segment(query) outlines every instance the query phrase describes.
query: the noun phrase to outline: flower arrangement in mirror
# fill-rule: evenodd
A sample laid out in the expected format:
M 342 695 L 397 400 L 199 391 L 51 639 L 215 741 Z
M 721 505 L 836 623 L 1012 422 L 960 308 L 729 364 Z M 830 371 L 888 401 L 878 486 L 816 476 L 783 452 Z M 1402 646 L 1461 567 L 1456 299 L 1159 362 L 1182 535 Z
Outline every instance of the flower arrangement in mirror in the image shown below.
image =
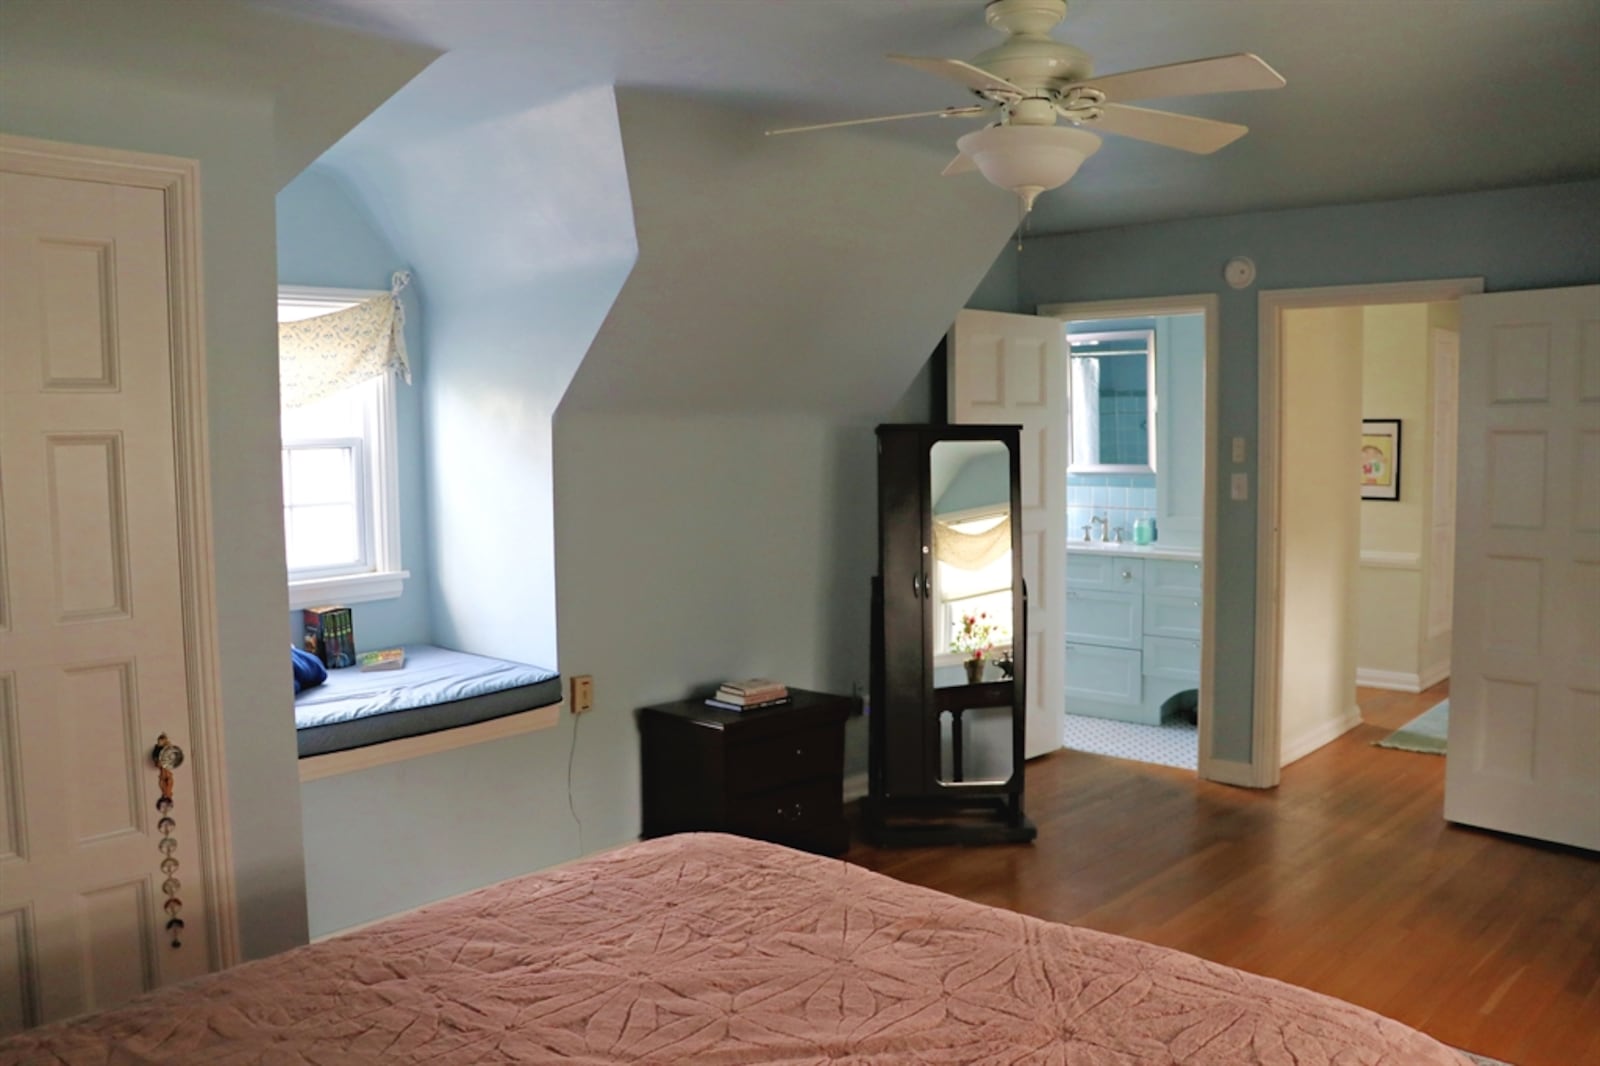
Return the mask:
M 986 657 L 993 649 L 993 626 L 986 611 L 975 614 L 963 614 L 960 627 L 951 642 L 951 651 L 963 654 L 969 683 L 977 684 L 981 679 Z

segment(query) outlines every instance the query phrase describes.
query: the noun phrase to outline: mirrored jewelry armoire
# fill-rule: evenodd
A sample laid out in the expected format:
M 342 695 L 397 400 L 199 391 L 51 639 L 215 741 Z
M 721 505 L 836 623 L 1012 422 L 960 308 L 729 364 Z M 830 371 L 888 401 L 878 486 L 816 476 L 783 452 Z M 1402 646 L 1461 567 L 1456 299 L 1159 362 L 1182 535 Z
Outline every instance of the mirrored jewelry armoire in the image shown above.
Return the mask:
M 1026 842 L 1037 833 L 1023 811 L 1026 656 L 1026 595 L 1021 570 L 1019 427 L 984 425 L 883 425 L 878 427 L 879 566 L 872 593 L 872 660 L 869 729 L 869 794 L 863 802 L 862 835 L 876 844 Z

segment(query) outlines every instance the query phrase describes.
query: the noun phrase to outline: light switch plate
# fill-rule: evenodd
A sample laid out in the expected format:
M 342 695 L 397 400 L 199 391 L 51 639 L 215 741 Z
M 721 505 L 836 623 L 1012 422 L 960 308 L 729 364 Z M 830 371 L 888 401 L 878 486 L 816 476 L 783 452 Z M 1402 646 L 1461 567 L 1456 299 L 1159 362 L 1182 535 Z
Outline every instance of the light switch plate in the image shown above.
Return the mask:
M 1231 461 L 1235 463 L 1243 463 L 1246 458 L 1246 441 L 1244 437 L 1240 436 L 1234 436 L 1231 442 Z
M 1231 475 L 1230 483 L 1231 489 L 1230 493 L 1232 501 L 1244 501 L 1248 499 L 1248 474 L 1240 472 Z

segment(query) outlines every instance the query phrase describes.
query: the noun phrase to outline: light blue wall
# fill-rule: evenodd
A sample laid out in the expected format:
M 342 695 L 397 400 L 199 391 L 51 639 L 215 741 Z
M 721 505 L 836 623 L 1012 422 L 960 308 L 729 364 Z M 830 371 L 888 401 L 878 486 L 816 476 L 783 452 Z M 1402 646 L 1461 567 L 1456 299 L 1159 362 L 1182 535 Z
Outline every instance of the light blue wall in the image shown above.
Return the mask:
M 330 154 L 325 164 L 369 213 L 381 240 L 413 266 L 422 283 L 421 342 L 426 361 L 421 391 L 429 546 L 426 582 L 412 582 L 426 601 L 433 642 L 462 650 L 554 667 L 558 665 L 552 499 L 552 416 L 632 266 L 635 254 L 627 176 L 611 92 L 596 90 L 482 121 L 446 121 L 374 143 L 372 130 Z M 559 728 L 305 784 L 303 793 L 308 905 L 312 935 L 318 935 L 574 856 L 579 842 L 563 796 L 570 718 Z M 613 589 L 597 591 L 606 609 L 627 609 Z M 406 92 L 428 90 L 432 69 Z
M 933 511 L 936 515 L 999 505 L 1003 507 L 1009 504 L 1010 466 L 1009 454 L 1002 452 L 997 454 L 975 456 L 967 459 L 951 482 L 934 504 Z
M 501 94 L 487 119 L 476 91 L 459 92 L 471 58 L 454 53 L 441 59 L 325 161 L 357 194 L 388 241 L 425 277 L 422 341 L 428 361 L 422 411 L 428 432 L 425 459 L 430 548 L 429 617 L 435 642 L 457 649 L 554 667 L 558 665 L 552 515 L 551 418 L 637 257 L 626 166 L 612 91 L 602 88 L 579 91 L 561 99 L 518 107 L 512 95 Z M 396 122 L 395 109 L 419 92 L 430 101 L 429 119 L 419 126 Z
M 1600 281 L 1600 182 L 1589 182 L 1379 203 L 1238 215 L 1122 228 L 1029 240 L 1022 253 L 1020 305 L 1216 292 L 1220 306 L 1220 442 L 1241 435 L 1248 443 L 1246 464 L 1233 466 L 1226 455 L 1210 456 L 1213 471 L 1249 473 L 1252 499 L 1236 503 L 1217 493 L 1218 580 L 1214 756 L 1244 762 L 1251 754 L 1255 611 L 1258 290 L 1482 276 L 1489 291 L 1565 286 Z M 1224 285 L 1223 264 L 1236 254 L 1250 256 L 1259 268 L 1256 287 L 1240 292 Z
M 380 290 L 389 289 L 392 272 L 407 265 L 378 231 L 339 178 L 324 168 L 312 167 L 277 194 L 278 281 L 284 285 Z M 422 395 L 426 388 L 427 361 L 422 342 L 420 293 L 425 280 L 416 275 L 401 297 L 406 313 L 405 337 L 412 374 L 412 384 L 396 383 L 396 428 L 398 447 L 402 566 L 412 574 L 401 598 L 352 605 L 353 625 L 359 649 L 370 649 L 432 640 L 428 608 L 429 550 L 427 536 Z M 301 629 L 300 612 L 290 611 L 290 635 L 297 639 Z
M 12 0 L 0 12 L 0 130 L 10 134 L 198 159 L 200 228 L 216 636 L 231 853 L 243 957 L 261 957 L 304 942 L 307 934 L 300 810 L 290 679 L 282 623 L 287 607 L 281 503 L 275 328 L 274 198 L 283 168 L 316 155 L 427 61 L 414 49 L 230 5 L 131 0 L 125 3 L 32 3 Z M 265 82 L 258 62 L 247 73 L 229 50 L 243 43 L 272 52 L 294 48 L 299 58 L 286 82 L 312 94 L 338 84 L 337 100 L 289 99 Z

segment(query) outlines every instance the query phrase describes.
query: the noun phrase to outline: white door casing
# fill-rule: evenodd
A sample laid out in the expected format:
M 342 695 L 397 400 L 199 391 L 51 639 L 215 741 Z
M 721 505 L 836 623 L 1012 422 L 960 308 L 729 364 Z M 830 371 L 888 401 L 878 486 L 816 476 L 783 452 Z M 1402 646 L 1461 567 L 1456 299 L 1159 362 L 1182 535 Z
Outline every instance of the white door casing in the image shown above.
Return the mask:
M 1062 746 L 1065 643 L 1062 613 L 1065 591 L 1066 358 L 1063 326 L 1057 319 L 963 309 L 954 323 L 949 350 L 949 418 L 957 424 L 1020 424 L 1022 570 L 1028 599 L 1025 754 L 1029 759 L 1058 749 Z
M 1463 299 L 1453 665 L 1444 814 L 1452 821 L 1600 851 L 1600 285 L 1566 289 L 1492 294 Z
M 1199 691 L 1198 776 L 1206 780 L 1245 785 L 1252 783 L 1250 764 L 1213 757 L 1212 743 L 1215 721 L 1214 705 L 1217 585 L 1216 513 L 1221 475 L 1213 458 L 1218 455 L 1220 392 L 1220 322 L 1217 296 L 1210 293 L 1040 305 L 1039 314 L 1056 319 L 1063 330 L 1074 321 L 1199 314 L 1203 317 L 1205 345 L 1203 376 L 1204 426 L 1202 468 L 1204 472 L 1200 515 L 1186 523 L 1190 531 L 1198 527 L 1202 553 L 1201 677 Z M 1060 480 L 1065 484 L 1067 459 L 1063 454 Z M 1158 382 L 1161 378 L 1161 358 L 1158 352 Z M 1180 404 L 1193 398 L 1173 398 Z M 1060 703 L 1065 707 L 1064 691 Z
M 0 1033 L 114 1004 L 146 989 L 206 972 L 237 957 L 232 894 L 217 708 L 199 324 L 195 169 L 192 162 L 0 138 L 0 975 Z M 162 732 L 188 755 L 174 777 L 175 886 L 161 870 L 157 774 L 149 753 Z M 181 947 L 171 947 L 167 896 L 181 898 Z

